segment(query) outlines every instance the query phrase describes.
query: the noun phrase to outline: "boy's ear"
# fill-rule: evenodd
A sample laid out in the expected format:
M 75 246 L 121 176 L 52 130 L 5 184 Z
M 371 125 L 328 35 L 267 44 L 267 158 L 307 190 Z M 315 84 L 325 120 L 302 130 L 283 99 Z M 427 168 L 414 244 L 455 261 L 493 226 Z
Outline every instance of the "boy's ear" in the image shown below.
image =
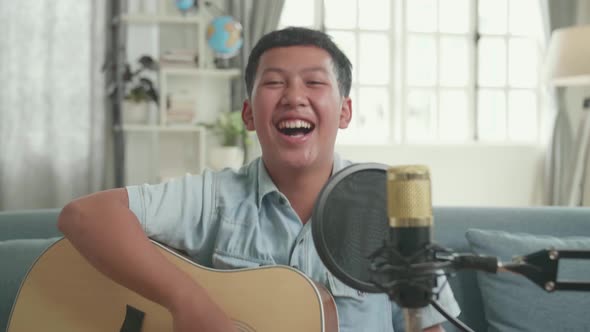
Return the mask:
M 242 119 L 247 130 L 252 131 L 256 130 L 255 129 L 252 108 L 249 99 L 245 99 L 243 103 L 242 112 Z
M 347 128 L 351 120 L 352 116 L 352 105 L 351 98 L 349 97 L 345 97 L 341 107 L 341 111 L 340 115 L 339 126 L 340 129 L 344 129 Z

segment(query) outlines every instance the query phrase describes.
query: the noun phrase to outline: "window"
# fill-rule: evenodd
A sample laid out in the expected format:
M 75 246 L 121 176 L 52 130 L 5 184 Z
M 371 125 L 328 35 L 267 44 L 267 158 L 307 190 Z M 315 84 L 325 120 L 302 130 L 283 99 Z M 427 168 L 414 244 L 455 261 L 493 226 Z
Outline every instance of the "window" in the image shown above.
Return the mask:
M 541 18 L 537 0 L 374 0 L 370 1 L 350 0 L 287 0 L 279 23 L 281 27 L 290 26 L 324 27 L 353 63 L 353 82 L 351 94 L 353 101 L 353 121 L 348 129 L 339 133 L 338 144 L 371 144 L 448 142 L 453 143 L 480 142 L 518 142 L 535 143 L 540 141 L 540 94 L 539 83 L 542 48 L 540 42 Z

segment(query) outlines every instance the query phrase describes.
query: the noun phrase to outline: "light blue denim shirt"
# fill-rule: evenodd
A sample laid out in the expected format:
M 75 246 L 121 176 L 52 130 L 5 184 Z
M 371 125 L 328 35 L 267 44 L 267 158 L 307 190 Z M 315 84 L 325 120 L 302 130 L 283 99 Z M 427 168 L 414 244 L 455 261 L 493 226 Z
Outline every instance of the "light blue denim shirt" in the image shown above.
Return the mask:
M 147 235 L 154 240 L 184 251 L 198 264 L 219 269 L 229 269 L 281 264 L 297 268 L 314 280 L 324 285 L 329 289 L 336 301 L 341 332 L 364 332 L 403 331 L 403 316 L 400 309 L 383 294 L 366 294 L 349 287 L 334 277 L 325 267 L 315 249 L 311 233 L 311 222 L 303 224 L 285 196 L 277 189 L 259 158 L 237 171 L 226 169 L 218 172 L 206 171 L 199 175 L 188 175 L 160 184 L 127 187 L 130 209 L 135 213 Z M 440 294 L 439 303 L 455 316 L 459 314 L 459 309 L 450 289 L 447 285 Z M 446 320 L 431 307 L 427 307 L 422 310 L 422 326 L 427 327 Z M 334 156 L 333 174 L 352 163 Z

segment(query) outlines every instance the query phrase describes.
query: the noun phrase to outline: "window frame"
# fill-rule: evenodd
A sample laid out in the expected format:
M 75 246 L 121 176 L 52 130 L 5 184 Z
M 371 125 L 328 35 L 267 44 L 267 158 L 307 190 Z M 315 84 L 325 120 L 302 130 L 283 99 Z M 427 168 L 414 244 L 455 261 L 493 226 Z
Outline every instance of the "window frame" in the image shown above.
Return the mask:
M 514 38 L 531 37 L 511 33 L 509 28 L 510 16 L 510 0 L 507 0 L 506 25 L 506 32 L 502 34 L 483 34 L 478 32 L 479 8 L 479 0 L 468 0 L 470 14 L 468 33 L 452 33 L 440 32 L 438 28 L 432 32 L 411 32 L 407 30 L 406 2 L 412 0 L 391 0 L 390 11 L 390 26 L 388 30 L 361 29 L 358 23 L 359 4 L 360 0 L 356 1 L 357 22 L 354 28 L 349 29 L 337 28 L 326 28 L 324 20 L 324 0 L 312 0 L 315 8 L 313 25 L 308 27 L 327 31 L 350 32 L 354 34 L 356 43 L 356 71 L 360 76 L 360 34 L 366 32 L 376 32 L 386 34 L 390 46 L 389 84 L 361 84 L 358 76 L 352 83 L 352 88 L 356 93 L 353 102 L 353 118 L 358 106 L 360 87 L 385 87 L 389 97 L 388 133 L 384 142 L 352 143 L 348 140 L 341 142 L 337 139 L 337 145 L 351 145 L 355 146 L 411 144 L 424 145 L 471 145 L 476 144 L 499 145 L 529 145 L 534 146 L 542 144 L 542 136 L 544 119 L 543 92 L 540 79 L 540 68 L 543 51 L 541 43 L 537 43 L 538 67 L 537 83 L 535 88 L 512 87 L 509 80 L 510 54 L 510 40 Z M 407 79 L 407 62 L 406 49 L 408 38 L 412 34 L 431 36 L 435 38 L 436 56 L 436 77 L 434 86 L 411 86 Z M 440 72 L 440 51 L 441 37 L 456 36 L 468 38 L 468 50 L 469 66 L 466 86 L 461 87 L 442 86 L 439 80 Z M 478 78 L 479 43 L 482 36 L 491 36 L 502 38 L 506 44 L 506 79 L 503 86 L 494 88 L 479 85 Z M 458 140 L 440 140 L 440 122 L 441 90 L 456 90 L 465 92 L 467 100 L 467 138 Z M 408 93 L 414 88 L 433 91 L 436 97 L 436 107 L 433 117 L 433 139 L 411 140 L 407 136 L 409 107 L 407 103 Z M 536 135 L 526 142 L 510 139 L 509 114 L 509 92 L 522 90 L 533 91 L 536 97 Z M 481 140 L 478 122 L 480 114 L 478 106 L 478 93 L 483 89 L 501 90 L 505 95 L 505 107 L 504 138 L 497 140 Z M 436 0 L 437 20 L 440 16 L 439 8 L 440 0 Z M 279 24 L 279 28 L 286 27 Z

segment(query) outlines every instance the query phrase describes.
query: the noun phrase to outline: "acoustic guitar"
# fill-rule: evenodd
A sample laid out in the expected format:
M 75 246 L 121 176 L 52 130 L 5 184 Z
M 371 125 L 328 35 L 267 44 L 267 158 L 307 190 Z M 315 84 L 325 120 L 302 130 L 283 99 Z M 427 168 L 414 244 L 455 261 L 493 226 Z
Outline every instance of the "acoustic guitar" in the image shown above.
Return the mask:
M 114 282 L 90 265 L 66 239 L 60 239 L 46 250 L 33 265 L 21 285 L 10 316 L 7 332 L 55 331 L 64 332 L 72 331 L 97 332 L 159 332 L 172 331 L 172 317 L 167 309 Z M 249 332 L 325 332 L 338 332 L 338 321 L 335 303 L 328 291 L 297 270 L 286 266 L 273 266 L 232 270 L 216 270 L 201 266 L 157 243 L 153 242 L 164 256 L 206 288 L 211 296 L 234 321 L 238 331 Z

